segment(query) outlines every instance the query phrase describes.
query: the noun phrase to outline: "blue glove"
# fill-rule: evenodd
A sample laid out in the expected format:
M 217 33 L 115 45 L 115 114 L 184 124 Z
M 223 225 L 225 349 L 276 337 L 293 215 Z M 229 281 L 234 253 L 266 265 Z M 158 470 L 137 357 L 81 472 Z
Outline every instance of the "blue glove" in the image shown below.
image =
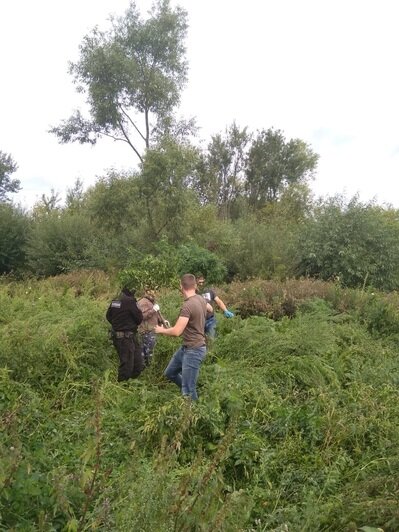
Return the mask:
M 234 317 L 234 313 L 226 309 L 224 312 L 224 316 L 227 318 L 231 318 Z

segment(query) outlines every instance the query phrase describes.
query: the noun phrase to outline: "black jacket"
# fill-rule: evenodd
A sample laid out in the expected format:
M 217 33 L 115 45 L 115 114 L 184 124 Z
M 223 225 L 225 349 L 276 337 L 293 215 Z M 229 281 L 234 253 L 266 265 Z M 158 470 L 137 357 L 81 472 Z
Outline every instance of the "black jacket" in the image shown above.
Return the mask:
M 138 308 L 136 300 L 134 297 L 121 293 L 118 299 L 112 301 L 106 313 L 106 319 L 111 323 L 113 331 L 136 331 L 138 325 L 142 322 L 143 318 L 142 311 Z

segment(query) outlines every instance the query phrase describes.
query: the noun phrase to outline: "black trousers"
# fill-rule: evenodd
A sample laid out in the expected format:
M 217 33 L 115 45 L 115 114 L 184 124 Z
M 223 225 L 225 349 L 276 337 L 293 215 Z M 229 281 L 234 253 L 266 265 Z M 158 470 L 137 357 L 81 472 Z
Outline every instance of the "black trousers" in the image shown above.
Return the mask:
M 140 343 L 139 345 L 136 333 L 125 333 L 125 336 L 121 338 L 113 337 L 113 342 L 118 354 L 120 362 L 118 370 L 118 381 L 124 381 L 133 378 L 137 378 L 141 373 L 143 369 L 143 362 Z

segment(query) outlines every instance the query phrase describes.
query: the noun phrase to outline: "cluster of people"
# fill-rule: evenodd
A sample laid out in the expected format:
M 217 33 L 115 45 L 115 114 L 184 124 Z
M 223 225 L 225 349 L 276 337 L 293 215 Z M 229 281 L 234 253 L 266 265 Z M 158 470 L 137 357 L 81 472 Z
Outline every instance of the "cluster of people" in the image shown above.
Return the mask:
M 118 382 L 138 377 L 146 366 L 150 365 L 156 341 L 156 334 L 162 334 L 168 336 L 182 336 L 182 345 L 173 355 L 163 374 L 180 388 L 183 396 L 187 396 L 194 400 L 198 398 L 196 386 L 200 368 L 206 354 L 207 338 L 214 338 L 216 331 L 215 304 L 221 309 L 227 318 L 235 317 L 233 313 L 229 311 L 224 303 L 216 294 L 214 290 L 205 288 L 205 279 L 203 275 L 184 274 L 180 281 L 180 291 L 184 300 L 174 327 L 162 316 L 153 291 L 147 290 L 142 298 L 137 301 L 134 292 L 124 286 L 118 299 L 113 300 L 107 310 L 106 317 L 112 327 L 111 334 L 113 342 L 119 356 Z

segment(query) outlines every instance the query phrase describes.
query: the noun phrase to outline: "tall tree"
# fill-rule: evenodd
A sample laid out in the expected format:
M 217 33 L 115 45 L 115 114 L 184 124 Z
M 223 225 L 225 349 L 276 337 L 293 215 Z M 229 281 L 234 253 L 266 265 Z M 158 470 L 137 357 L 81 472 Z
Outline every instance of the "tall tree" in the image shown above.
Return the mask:
M 9 200 L 8 194 L 17 192 L 21 189 L 20 185 L 20 181 L 17 179 L 11 179 L 11 174 L 15 172 L 18 168 L 18 166 L 10 155 L 4 152 L 0 151 L 0 202 L 4 202 Z
M 51 213 L 61 210 L 59 204 L 61 200 L 60 193 L 52 188 L 50 195 L 42 194 L 41 199 L 34 205 L 33 210 L 33 214 L 35 218 L 39 218 L 44 216 L 48 216 Z
M 79 178 L 75 180 L 74 186 L 67 189 L 65 205 L 68 210 L 72 212 L 78 212 L 82 208 L 84 201 L 85 196 L 83 187 L 83 183 Z
M 98 179 L 95 185 L 89 188 L 85 195 L 85 207 L 92 222 L 102 230 L 113 235 L 126 235 L 129 229 L 140 224 L 140 221 L 143 217 L 144 208 L 140 203 L 138 199 L 139 193 L 139 186 L 137 176 L 113 171 L 109 171 L 108 174 Z
M 248 154 L 248 163 L 246 179 L 246 192 L 251 206 L 262 207 L 268 201 L 276 200 L 284 188 L 289 184 L 303 182 L 312 176 L 318 161 L 318 155 L 303 141 L 299 139 L 292 139 L 287 141 L 281 131 L 271 128 L 267 130 L 261 130 L 253 141 Z
M 185 59 L 185 40 L 187 28 L 187 13 L 179 7 L 172 9 L 169 0 L 156 0 L 146 21 L 141 16 L 133 0 L 124 16 L 112 20 L 111 31 L 103 32 L 96 28 L 89 35 L 85 36 L 80 47 L 80 61 L 70 65 L 70 72 L 74 77 L 78 91 L 86 94 L 91 118 L 85 119 L 79 111 L 50 131 L 59 138 L 61 143 L 75 142 L 94 144 L 100 136 L 104 135 L 128 144 L 140 160 L 143 161 L 143 151 L 150 146 L 152 130 L 170 130 L 174 111 L 180 100 L 180 95 L 187 78 L 187 63 Z
M 193 184 L 203 204 L 213 204 L 218 207 L 219 215 L 223 218 L 228 218 L 232 204 L 239 196 L 243 188 L 245 175 L 246 153 L 246 148 L 251 137 L 247 132 L 247 128 L 241 129 L 234 123 L 226 129 L 225 134 L 218 134 L 212 137 L 211 142 L 209 143 L 207 152 L 203 155 L 198 173 Z
M 166 235 L 173 241 L 178 241 L 186 228 L 187 215 L 194 196 L 189 189 L 188 184 L 191 180 L 195 167 L 198 163 L 198 151 L 187 143 L 183 144 L 175 141 L 175 139 L 165 137 L 161 143 L 152 149 L 148 150 L 144 160 L 142 173 L 139 179 L 140 187 L 140 196 L 141 202 L 145 209 L 145 217 L 148 230 L 148 237 L 154 240 Z

